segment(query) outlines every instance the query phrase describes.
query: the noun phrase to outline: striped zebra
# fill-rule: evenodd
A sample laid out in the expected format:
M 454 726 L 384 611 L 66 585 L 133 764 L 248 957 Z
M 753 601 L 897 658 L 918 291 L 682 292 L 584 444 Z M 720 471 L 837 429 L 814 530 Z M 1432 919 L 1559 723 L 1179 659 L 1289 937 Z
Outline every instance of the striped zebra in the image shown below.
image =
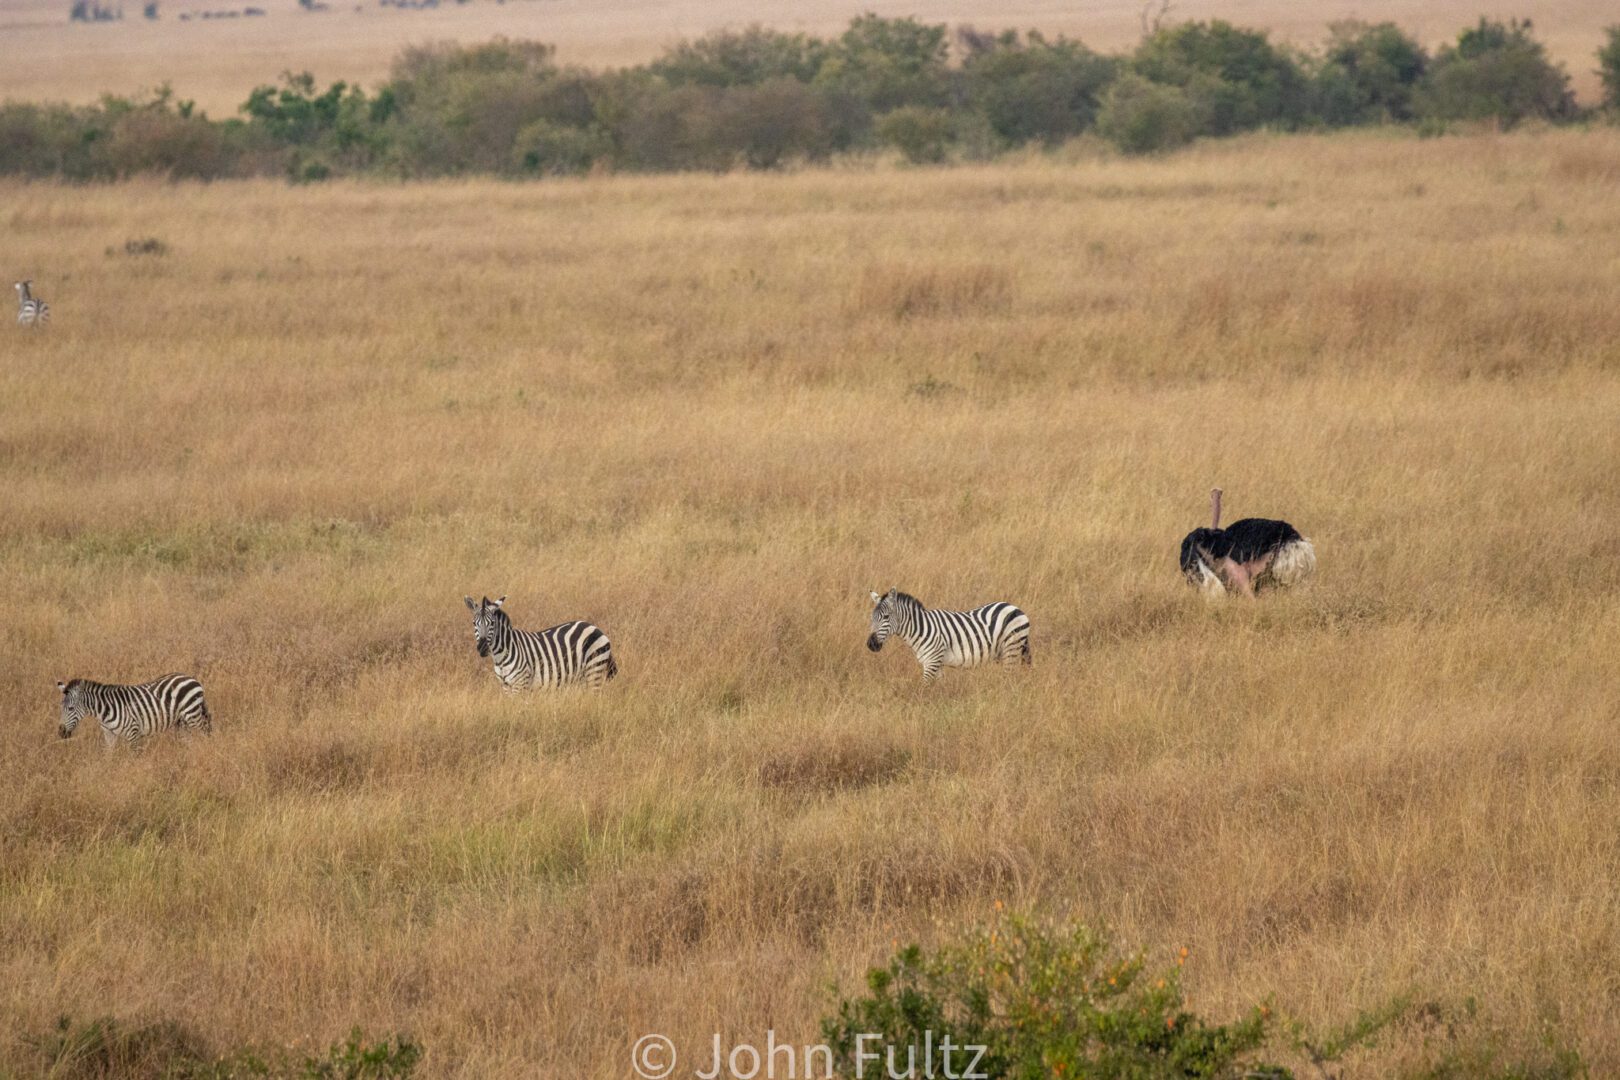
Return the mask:
M 508 693 L 526 689 L 549 688 L 581 683 L 592 689 L 600 689 L 606 681 L 615 677 L 618 670 L 607 635 L 593 624 L 583 621 L 568 622 L 537 632 L 516 630 L 503 609 L 506 596 L 493 601 L 485 597 L 478 604 L 469 596 L 463 599 L 473 614 L 474 637 L 479 657 L 492 657 L 495 673 Z
M 896 635 L 910 645 L 922 667 L 924 683 L 933 682 L 942 667 L 971 667 L 994 663 L 1006 665 L 1031 663 L 1030 624 L 1025 612 L 1010 604 L 998 602 L 968 611 L 931 610 L 908 594 L 892 588 L 886 596 L 872 591 L 873 610 L 867 648 L 876 653 L 891 635 Z
M 23 326 L 38 327 L 48 323 L 50 316 L 49 305 L 43 300 L 33 296 L 31 290 L 32 280 L 25 280 L 16 283 L 19 300 L 18 324 Z
M 99 720 L 106 746 L 110 748 L 121 738 L 130 743 L 161 730 L 177 727 L 210 735 L 212 718 L 204 698 L 202 685 L 195 679 L 181 674 L 169 674 L 150 682 L 138 685 L 114 685 L 79 679 L 56 683 L 63 695 L 59 733 L 63 740 L 71 736 L 83 717 L 92 716 Z

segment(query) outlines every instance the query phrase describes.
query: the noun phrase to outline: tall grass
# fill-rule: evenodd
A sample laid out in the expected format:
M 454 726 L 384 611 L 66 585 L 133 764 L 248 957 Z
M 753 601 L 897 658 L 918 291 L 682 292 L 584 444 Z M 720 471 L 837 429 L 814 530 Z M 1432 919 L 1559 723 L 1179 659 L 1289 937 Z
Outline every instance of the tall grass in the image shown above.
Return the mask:
M 1036 163 L 952 170 L 289 189 L 276 184 L 0 188 L 8 264 L 53 305 L 49 331 L 0 335 L 0 790 L 0 1059 L 29 1070 L 31 1037 L 65 1015 L 180 1024 L 220 1045 L 327 1046 L 354 1026 L 413 1035 L 429 1075 L 622 1077 L 632 1039 L 659 1030 L 695 1053 L 711 1036 L 814 1039 L 832 978 L 851 979 L 902 938 L 930 939 L 993 905 L 1072 910 L 1150 948 L 1190 947 L 1185 985 L 1200 1012 L 1229 1016 L 1267 995 L 1323 1023 L 1416 986 L 1532 1035 L 1548 1017 L 1575 1032 L 1598 1073 L 1619 1070 L 1615 650 L 1620 634 L 1620 311 L 1613 176 L 1620 137 L 1594 133 L 1449 139 L 1250 138 L 1156 162 Z M 946 675 L 926 691 L 909 656 L 866 653 L 867 590 L 895 585 L 941 605 L 1012 600 L 1033 619 L 1034 668 Z M 1178 580 L 1173 552 L 1219 482 L 1235 515 L 1286 516 L 1317 542 L 1320 579 L 1303 593 L 1209 608 Z M 590 617 L 613 635 L 622 673 L 604 695 L 506 699 L 474 652 L 462 594 L 504 594 L 520 628 Z M 56 739 L 57 678 L 137 680 L 175 669 L 203 679 L 217 723 L 214 737 L 104 755 L 96 738 Z M 1378 1076 L 1425 1037 L 1404 1028 L 1354 1066 Z M 158 238 L 166 254 L 128 256 L 129 238 Z

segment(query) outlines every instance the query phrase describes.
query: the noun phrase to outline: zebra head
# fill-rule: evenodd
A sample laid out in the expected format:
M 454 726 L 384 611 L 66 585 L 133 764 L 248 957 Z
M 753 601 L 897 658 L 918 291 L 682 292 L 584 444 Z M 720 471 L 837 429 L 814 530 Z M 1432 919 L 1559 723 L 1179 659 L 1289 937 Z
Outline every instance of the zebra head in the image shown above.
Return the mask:
M 887 595 L 881 595 L 875 591 L 870 593 L 874 606 L 871 617 L 871 633 L 867 641 L 867 646 L 870 651 L 877 652 L 881 650 L 885 641 L 893 633 L 898 594 L 896 589 L 891 589 Z
M 59 736 L 64 739 L 71 736 L 86 712 L 82 697 L 82 686 L 80 680 L 75 679 L 65 684 L 59 681 L 56 684 L 63 695 L 59 728 Z
M 494 640 L 498 634 L 498 628 L 509 622 L 508 618 L 501 609 L 506 597 L 491 601 L 485 596 L 480 604 L 475 604 L 471 596 L 465 596 L 464 600 L 467 606 L 474 614 L 473 629 L 477 651 L 480 657 L 489 657 Z

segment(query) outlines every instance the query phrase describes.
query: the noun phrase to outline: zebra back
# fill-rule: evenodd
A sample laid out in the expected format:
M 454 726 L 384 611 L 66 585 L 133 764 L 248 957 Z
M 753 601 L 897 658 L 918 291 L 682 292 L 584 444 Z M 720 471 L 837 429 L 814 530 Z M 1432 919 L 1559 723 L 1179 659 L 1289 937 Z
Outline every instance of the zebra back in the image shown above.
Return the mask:
M 105 684 L 80 678 L 59 686 L 63 693 L 62 737 L 69 737 L 81 718 L 88 715 L 95 716 L 109 739 L 120 738 L 131 741 L 174 727 L 211 732 L 211 714 L 207 706 L 202 685 L 195 678 L 179 673 L 172 673 L 143 684 Z

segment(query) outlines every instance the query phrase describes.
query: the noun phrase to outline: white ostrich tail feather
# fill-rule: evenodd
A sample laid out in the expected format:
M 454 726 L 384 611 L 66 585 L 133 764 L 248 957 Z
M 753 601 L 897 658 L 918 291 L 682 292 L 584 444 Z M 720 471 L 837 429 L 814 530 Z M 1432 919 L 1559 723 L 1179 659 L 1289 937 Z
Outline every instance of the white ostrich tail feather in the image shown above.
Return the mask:
M 1221 580 L 1200 556 L 1197 563 L 1200 578 L 1199 589 L 1206 600 L 1214 601 L 1224 598 L 1226 594 L 1226 590 Z
M 1313 575 L 1316 569 L 1316 556 L 1311 540 L 1303 538 L 1286 545 L 1277 551 L 1268 572 L 1278 587 L 1291 587 L 1302 583 Z

